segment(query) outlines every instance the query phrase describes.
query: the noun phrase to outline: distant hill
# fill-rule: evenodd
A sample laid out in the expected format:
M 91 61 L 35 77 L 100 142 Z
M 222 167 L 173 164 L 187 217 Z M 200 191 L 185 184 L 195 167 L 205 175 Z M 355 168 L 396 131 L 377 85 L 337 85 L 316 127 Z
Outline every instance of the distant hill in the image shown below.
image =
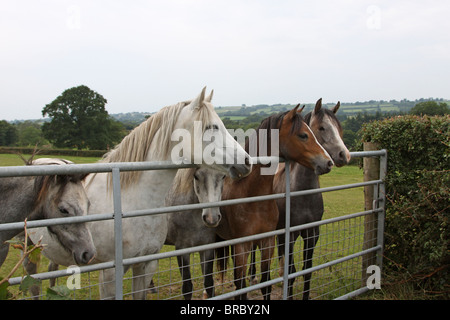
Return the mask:
M 392 100 L 388 101 L 380 100 L 373 100 L 362 102 L 357 101 L 353 103 L 345 102 L 341 102 L 339 114 L 343 116 L 353 116 L 361 112 L 372 113 L 379 111 L 383 113 L 408 113 L 410 109 L 420 102 L 434 100 L 432 101 L 445 102 L 450 105 L 450 100 L 441 98 L 423 98 L 412 101 L 405 99 L 400 101 Z M 270 105 L 262 104 L 249 106 L 244 105 L 238 106 L 216 106 L 215 110 L 221 118 L 228 118 L 231 120 L 241 120 L 250 115 L 259 114 L 272 114 L 291 109 L 296 105 L 292 104 L 276 104 Z M 148 116 L 156 112 L 128 112 L 126 113 L 118 113 L 110 114 L 111 117 L 125 124 L 126 127 L 132 127 L 136 126 L 145 120 Z M 43 119 L 36 119 L 8 121 L 13 124 L 28 121 L 36 122 L 40 124 L 51 120 L 48 118 Z M 314 108 L 315 103 L 307 103 L 305 109 L 305 114 Z M 336 102 L 323 104 L 324 107 L 332 108 L 336 103 Z
M 341 106 L 339 110 L 339 115 L 352 116 L 362 112 L 371 113 L 381 112 L 382 113 L 407 113 L 419 102 L 434 100 L 434 101 L 443 102 L 450 104 L 449 100 L 440 98 L 436 99 L 431 98 L 427 99 L 422 98 L 412 101 L 404 99 L 400 101 L 394 100 L 386 101 L 382 100 L 376 101 L 374 100 L 363 102 L 358 101 L 353 103 L 341 102 Z M 216 107 L 217 112 L 221 118 L 227 117 L 231 120 L 241 120 L 250 115 L 261 113 L 269 114 L 288 110 L 293 108 L 295 105 L 287 104 L 276 104 L 274 105 L 260 105 L 248 106 L 244 105 L 240 106 L 226 106 Z M 306 113 L 310 111 L 314 108 L 315 103 L 307 103 L 304 112 Z M 338 102 L 337 102 L 323 104 L 324 107 L 331 108 Z

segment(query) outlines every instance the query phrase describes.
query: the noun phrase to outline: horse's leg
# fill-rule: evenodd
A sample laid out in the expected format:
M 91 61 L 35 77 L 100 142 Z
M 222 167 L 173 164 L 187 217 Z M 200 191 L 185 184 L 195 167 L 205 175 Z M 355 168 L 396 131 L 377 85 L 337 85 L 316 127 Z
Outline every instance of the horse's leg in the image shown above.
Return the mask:
M 285 243 L 285 239 L 284 235 L 278 235 L 277 238 L 277 248 L 278 252 L 279 268 L 279 276 L 282 277 L 284 273 L 284 263 Z
M 261 260 L 261 283 L 265 282 L 270 280 L 270 269 L 271 259 L 273 255 L 275 242 L 275 237 L 269 237 L 271 238 L 264 239 L 260 242 Z M 262 287 L 261 290 L 264 300 L 270 300 L 272 286 Z
M 0 268 L 4 262 L 5 261 L 9 251 L 9 243 L 0 243 Z
M 234 262 L 234 279 L 236 290 L 238 290 L 246 287 L 246 272 L 248 256 L 250 252 L 251 247 L 252 247 L 251 243 L 239 243 L 234 246 L 234 254 L 233 258 Z M 247 293 L 244 293 L 235 297 L 235 300 L 247 300 Z
M 295 268 L 293 252 L 296 239 L 299 235 L 299 233 L 295 233 L 291 232 L 290 235 L 289 251 L 288 264 L 288 274 L 292 274 L 296 272 L 296 268 Z M 286 236 L 282 235 L 277 237 L 278 247 L 277 245 L 278 251 L 280 272 L 279 273 L 282 277 L 284 273 L 284 264 L 286 263 L 286 259 L 284 255 L 285 253 L 285 237 Z M 293 299 L 293 283 L 295 282 L 295 278 L 293 278 L 288 280 L 288 299 L 291 300 Z
M 214 257 L 215 253 L 214 250 L 205 250 L 207 251 L 200 252 L 200 256 L 203 276 L 204 278 L 204 288 L 207 294 L 208 299 L 209 298 L 214 297 L 215 293 L 214 286 L 213 271 Z
M 304 243 L 303 260 L 303 270 L 311 268 L 313 263 L 312 259 L 313 257 L 314 249 L 316 245 L 319 238 L 319 227 L 315 227 L 302 231 L 302 235 Z M 304 275 L 304 281 L 303 300 L 308 300 L 310 292 L 310 281 L 312 276 L 312 272 Z
M 191 279 L 190 266 L 190 254 L 183 254 L 185 255 L 177 256 L 177 259 L 182 280 L 182 292 L 185 299 L 186 300 L 191 300 L 192 298 L 192 293 L 193 287 Z
M 258 280 L 256 276 L 256 255 L 257 245 L 253 246 L 251 253 L 251 260 L 248 272 L 250 278 L 250 282 L 251 284 L 255 284 L 258 283 Z
M 149 291 L 150 284 L 154 274 L 157 270 L 158 264 L 158 260 L 136 264 L 132 266 L 133 274 L 132 288 L 133 294 L 133 300 L 145 300 L 146 298 L 147 291 Z
M 100 298 L 101 300 L 108 299 L 106 300 L 111 300 L 115 299 L 115 268 L 101 270 L 99 270 L 99 288 Z
M 55 271 L 57 271 L 59 269 L 59 265 L 51 261 L 50 260 L 48 267 L 48 272 Z M 53 278 L 49 280 L 50 284 L 50 288 L 51 287 L 55 286 L 56 282 L 56 280 L 57 279 Z

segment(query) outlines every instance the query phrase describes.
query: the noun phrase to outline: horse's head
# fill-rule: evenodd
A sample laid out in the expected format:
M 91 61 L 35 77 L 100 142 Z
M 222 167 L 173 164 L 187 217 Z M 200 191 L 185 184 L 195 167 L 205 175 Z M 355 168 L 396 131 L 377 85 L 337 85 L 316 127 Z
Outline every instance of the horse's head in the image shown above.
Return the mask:
M 200 203 L 216 202 L 221 200 L 225 174 L 220 171 L 210 169 L 210 168 L 205 167 L 195 169 L 194 176 L 194 191 Z M 221 219 L 220 207 L 215 207 L 213 208 L 206 208 L 202 209 L 202 217 L 204 224 L 208 227 L 216 227 L 219 223 Z
M 82 174 L 74 174 L 72 175 L 52 175 L 36 177 L 35 184 L 35 189 L 38 195 L 38 210 L 43 218 L 57 218 L 79 216 L 83 216 L 87 214 L 89 205 L 89 201 L 82 183 L 86 175 Z M 72 254 L 74 259 L 77 264 L 87 264 L 92 260 L 96 253 L 91 234 L 85 222 L 75 224 L 55 225 L 47 227 L 50 234 L 54 236 L 61 245 Z M 50 159 L 45 158 L 32 161 L 32 165 L 64 165 L 71 164 L 72 162 L 60 159 Z
M 345 165 L 349 162 L 351 157 L 349 151 L 342 140 L 343 132 L 341 125 L 335 114 L 338 110 L 340 106 L 340 102 L 338 102 L 334 108 L 330 110 L 322 108 L 322 99 L 319 99 L 316 104 L 314 110 L 309 114 L 305 118 L 319 142 L 329 154 L 338 168 Z
M 294 109 L 281 115 L 278 121 L 282 123 L 279 126 L 279 144 L 280 156 L 296 162 L 313 170 L 318 174 L 328 173 L 334 164 L 329 155 L 319 143 L 313 133 L 300 114 L 304 107 L 298 112 L 297 111 L 299 104 Z
M 250 157 L 245 151 L 233 138 L 227 130 L 211 104 L 212 92 L 209 96 L 205 96 L 206 86 L 202 91 L 199 96 L 186 105 L 180 113 L 172 135 L 170 140 L 179 142 L 172 150 L 172 161 L 176 162 L 181 157 L 191 163 L 202 165 L 207 165 L 228 175 L 234 178 L 238 178 L 246 176 L 251 172 L 252 166 Z

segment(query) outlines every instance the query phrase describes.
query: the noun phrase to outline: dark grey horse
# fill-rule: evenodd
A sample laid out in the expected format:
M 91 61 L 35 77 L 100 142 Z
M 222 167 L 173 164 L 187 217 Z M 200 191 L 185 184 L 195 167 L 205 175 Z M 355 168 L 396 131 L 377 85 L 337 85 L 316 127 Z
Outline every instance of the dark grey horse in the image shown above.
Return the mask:
M 168 232 L 165 244 L 175 245 L 176 249 L 181 249 L 215 242 L 216 236 L 216 227 L 219 223 L 221 218 L 220 209 L 218 207 L 179 212 L 175 212 L 168 214 L 168 222 L 169 220 Z M 166 206 L 170 206 L 186 204 L 203 203 L 220 201 L 222 196 L 223 182 L 225 175 L 221 172 L 206 167 L 202 168 L 179 169 L 171 187 L 166 196 Z M 214 296 L 214 282 L 212 272 L 213 270 L 214 250 L 207 250 L 200 253 L 201 265 L 202 271 L 204 278 L 204 287 L 209 298 Z M 177 257 L 181 275 L 183 280 L 182 291 L 184 298 L 188 300 L 192 299 L 192 294 L 193 286 L 191 281 L 190 264 L 190 255 L 187 254 Z
M 24 177 L 10 177 L 0 178 L 0 223 L 22 222 L 26 219 L 31 220 L 87 215 L 89 202 L 82 183 L 86 175 L 75 174 L 73 175 L 55 175 Z M 69 251 L 77 264 L 87 264 L 92 260 L 96 253 L 90 232 L 85 223 L 48 226 L 49 233 Z M 0 266 L 2 265 L 9 251 L 9 244 L 4 242 L 23 232 L 19 230 L 12 230 L 10 231 L 0 231 Z M 66 160 L 41 158 L 27 164 L 32 165 L 65 165 L 72 163 Z M 29 233 L 34 232 L 30 229 Z
M 329 154 L 337 167 L 345 166 L 350 160 L 350 154 L 342 139 L 342 128 L 339 121 L 335 115 L 340 105 L 339 101 L 334 108 L 330 110 L 322 108 L 322 102 L 320 98 L 316 104 L 314 110 L 305 117 L 305 120 L 311 128 L 318 141 Z M 292 197 L 290 206 L 291 214 L 290 220 L 292 226 L 300 225 L 322 220 L 324 209 L 322 193 L 305 196 Z M 290 173 L 291 191 L 296 191 L 319 188 L 319 177 L 314 171 L 291 161 L 290 168 Z M 304 240 L 303 263 L 303 270 L 312 267 L 312 259 L 315 246 L 319 238 L 319 226 L 298 232 L 294 232 L 290 234 L 290 252 L 293 252 L 294 243 L 300 234 Z M 285 192 L 285 171 L 284 164 L 281 164 L 274 180 L 274 189 L 275 193 L 281 193 Z M 285 199 L 279 199 L 277 203 L 280 214 L 277 228 L 281 229 L 285 227 Z M 311 273 L 304 276 L 304 288 L 303 299 L 309 299 Z M 284 255 L 285 236 L 278 236 L 278 250 L 280 258 Z M 289 258 L 289 273 L 296 273 L 292 253 Z M 289 296 L 292 297 L 293 290 L 292 286 L 295 279 L 289 279 Z

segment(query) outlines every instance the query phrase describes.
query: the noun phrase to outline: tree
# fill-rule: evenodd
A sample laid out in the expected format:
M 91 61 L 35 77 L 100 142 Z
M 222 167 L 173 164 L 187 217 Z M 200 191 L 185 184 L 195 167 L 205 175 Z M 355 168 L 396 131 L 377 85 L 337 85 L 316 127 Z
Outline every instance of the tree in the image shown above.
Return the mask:
M 11 124 L 4 120 L 0 120 L 0 146 L 14 146 L 18 139 L 17 129 Z
M 40 122 L 27 120 L 23 122 L 17 123 L 15 126 L 18 132 L 18 141 L 17 145 L 20 146 L 37 146 L 35 145 L 41 146 L 49 143 L 43 136 Z
M 81 149 L 85 148 L 94 149 L 105 149 L 120 141 L 123 136 L 123 127 L 109 116 L 105 108 L 107 101 L 103 96 L 87 87 L 88 86 L 81 85 L 66 90 L 52 102 L 44 107 L 42 111 L 43 116 L 47 115 L 52 118 L 51 122 L 44 123 L 42 127 L 42 131 L 45 138 L 51 142 L 57 147 L 64 147 Z
M 410 110 L 410 114 L 417 115 L 428 115 L 432 116 L 437 115 L 443 115 L 448 114 L 450 113 L 450 109 L 446 103 L 442 102 L 438 103 L 435 101 L 426 101 L 418 103 Z

